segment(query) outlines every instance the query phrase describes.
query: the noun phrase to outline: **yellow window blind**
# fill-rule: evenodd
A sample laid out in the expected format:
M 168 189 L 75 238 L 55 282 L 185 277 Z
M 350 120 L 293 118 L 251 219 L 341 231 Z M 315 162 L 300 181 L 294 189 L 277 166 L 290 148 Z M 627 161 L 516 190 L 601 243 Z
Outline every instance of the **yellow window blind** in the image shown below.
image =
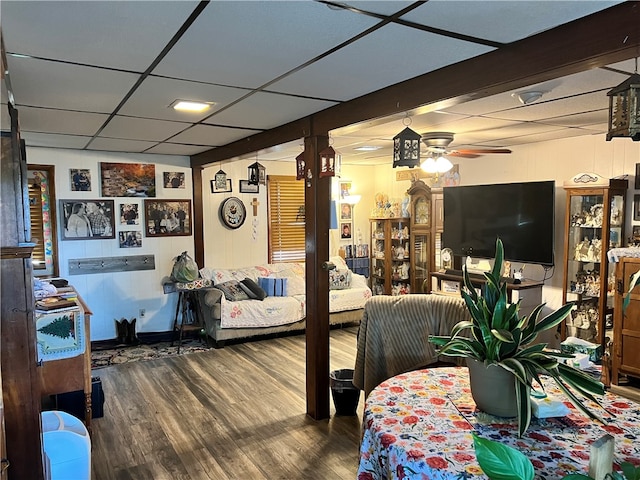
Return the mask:
M 268 189 L 269 224 L 269 255 L 270 263 L 291 262 L 305 262 L 305 214 L 304 181 L 295 179 L 295 176 L 277 176 L 269 175 L 267 179 Z

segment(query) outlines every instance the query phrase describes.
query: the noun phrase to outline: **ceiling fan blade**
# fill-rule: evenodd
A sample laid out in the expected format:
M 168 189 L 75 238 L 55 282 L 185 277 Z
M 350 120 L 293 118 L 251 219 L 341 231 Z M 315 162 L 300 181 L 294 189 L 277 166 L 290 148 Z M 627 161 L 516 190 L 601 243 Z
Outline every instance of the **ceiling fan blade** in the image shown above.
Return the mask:
M 509 154 L 513 152 L 509 149 L 501 148 L 489 148 L 485 149 L 460 149 L 454 150 L 459 153 L 480 154 Z
M 480 154 L 475 153 L 471 151 L 463 150 L 465 151 L 457 150 L 453 150 L 445 153 L 446 156 L 465 158 L 477 158 L 481 156 Z

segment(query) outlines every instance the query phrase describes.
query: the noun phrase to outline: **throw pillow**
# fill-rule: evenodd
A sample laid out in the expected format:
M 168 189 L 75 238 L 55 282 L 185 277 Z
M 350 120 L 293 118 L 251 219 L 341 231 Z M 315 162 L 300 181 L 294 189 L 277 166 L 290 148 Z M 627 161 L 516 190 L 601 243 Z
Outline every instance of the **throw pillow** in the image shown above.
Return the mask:
M 288 279 L 286 278 L 259 277 L 258 282 L 259 286 L 267 292 L 267 296 L 287 296 L 287 283 Z
M 350 288 L 352 277 L 352 272 L 347 269 L 337 269 L 329 271 L 329 290 L 337 290 Z
M 249 296 L 245 292 L 239 285 L 239 282 L 236 280 L 231 280 L 215 285 L 215 287 L 223 292 L 227 301 L 233 301 L 248 300 Z
M 259 286 L 256 282 L 249 278 L 245 278 L 244 280 L 240 281 L 239 285 L 251 299 L 263 300 L 267 295 L 266 291 Z

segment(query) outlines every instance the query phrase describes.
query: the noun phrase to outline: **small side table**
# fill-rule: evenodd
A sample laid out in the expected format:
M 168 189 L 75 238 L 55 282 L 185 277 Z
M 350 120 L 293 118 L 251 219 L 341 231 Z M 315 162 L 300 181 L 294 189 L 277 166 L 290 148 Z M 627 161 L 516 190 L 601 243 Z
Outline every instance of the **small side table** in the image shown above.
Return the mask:
M 182 345 L 184 330 L 188 331 L 199 330 L 203 328 L 204 324 L 201 318 L 197 292 L 199 290 L 210 288 L 213 286 L 213 282 L 206 279 L 198 279 L 192 282 L 184 283 L 179 282 L 163 284 L 164 293 L 178 292 L 178 300 L 175 313 L 173 325 L 171 347 L 178 336 L 178 354 Z

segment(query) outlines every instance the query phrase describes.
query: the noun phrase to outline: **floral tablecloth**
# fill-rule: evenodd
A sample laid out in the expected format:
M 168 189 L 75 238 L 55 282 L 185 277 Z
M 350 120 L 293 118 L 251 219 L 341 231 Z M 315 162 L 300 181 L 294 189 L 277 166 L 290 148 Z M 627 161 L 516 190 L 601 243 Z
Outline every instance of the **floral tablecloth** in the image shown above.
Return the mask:
M 487 479 L 476 461 L 471 433 L 475 430 L 481 437 L 498 440 L 523 452 L 533 463 L 537 480 L 561 479 L 565 474 L 572 472 L 587 473 L 591 443 L 607 433 L 615 437 L 615 465 L 625 460 L 640 466 L 640 405 L 624 398 L 607 393 L 601 402 L 609 413 L 600 411 L 608 423 L 604 425 L 591 420 L 565 401 L 571 412 L 565 417 L 542 419 L 533 418 L 529 430 L 519 439 L 517 435 L 517 420 L 494 417 L 476 410 L 469 388 L 468 371 L 464 366 L 421 370 L 395 376 L 376 387 L 366 399 L 358 476 L 358 480 L 403 479 L 437 480 L 444 479 Z M 567 400 L 553 381 L 546 379 L 544 383 L 547 394 L 556 399 Z

